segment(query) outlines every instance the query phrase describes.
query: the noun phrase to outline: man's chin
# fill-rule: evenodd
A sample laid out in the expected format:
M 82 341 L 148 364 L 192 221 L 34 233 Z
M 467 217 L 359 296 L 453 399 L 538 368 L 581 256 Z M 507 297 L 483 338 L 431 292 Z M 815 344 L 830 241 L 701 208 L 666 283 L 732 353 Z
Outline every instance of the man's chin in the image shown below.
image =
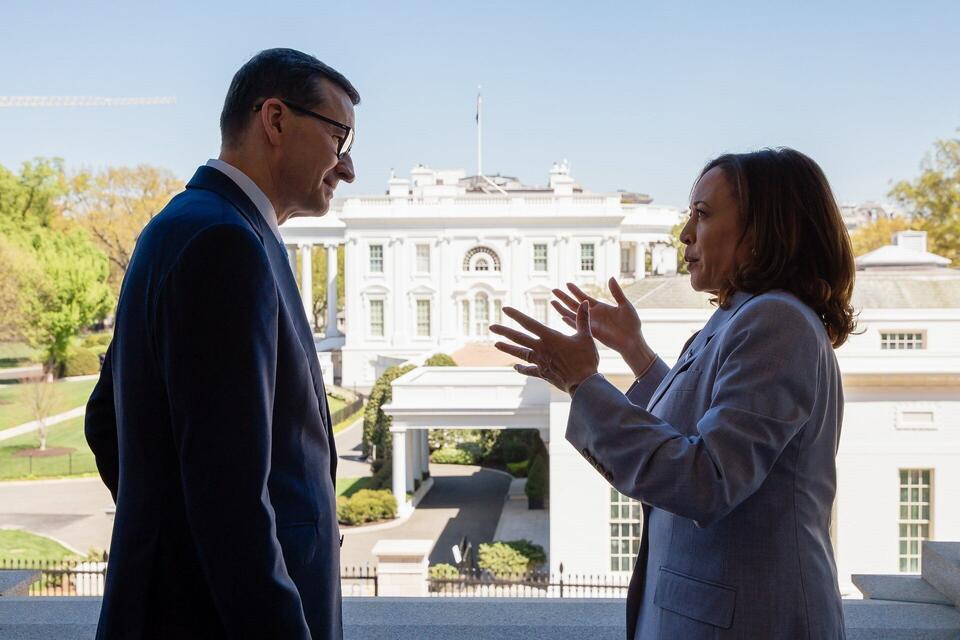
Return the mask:
M 300 217 L 323 217 L 329 210 L 330 206 L 329 201 L 324 201 L 323 203 L 315 204 L 299 208 L 290 216 L 291 218 Z

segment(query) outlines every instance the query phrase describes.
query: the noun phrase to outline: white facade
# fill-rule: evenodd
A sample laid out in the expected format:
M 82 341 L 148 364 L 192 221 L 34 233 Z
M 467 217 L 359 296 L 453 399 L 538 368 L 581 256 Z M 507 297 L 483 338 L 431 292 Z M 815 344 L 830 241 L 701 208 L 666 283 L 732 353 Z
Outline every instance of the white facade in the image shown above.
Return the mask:
M 619 276 L 641 316 L 647 341 L 670 364 L 688 337 L 705 323 L 712 312 L 706 296 L 691 291 L 686 276 L 650 277 L 644 262 L 648 254 L 655 274 L 675 271 L 676 251 L 667 243 L 680 211 L 634 203 L 618 194 L 582 194 L 562 167 L 553 168 L 550 188 L 535 191 L 499 176 L 481 191 L 470 186 L 485 183 L 457 172 L 434 172 L 421 167 L 412 172 L 412 182 L 393 178 L 388 196 L 349 198 L 325 219 L 295 219 L 281 229 L 289 244 L 346 244 L 346 337 L 327 337 L 324 344 L 343 347 L 343 384 L 369 388 L 382 367 L 440 352 L 452 353 L 467 342 L 487 341 L 486 324 L 499 320 L 497 311 L 508 304 L 547 317 L 552 325 L 561 326 L 546 305 L 552 289 L 570 281 L 600 287 L 612 275 Z M 845 415 L 837 461 L 838 485 L 833 535 L 842 590 L 853 593 L 850 574 L 911 572 L 919 539 L 960 540 L 960 503 L 954 498 L 960 486 L 960 272 L 945 267 L 912 237 L 897 238 L 895 246 L 860 262 L 871 270 L 858 273 L 854 302 L 864 334 L 855 335 L 837 352 L 845 388 Z M 617 574 L 624 555 L 632 555 L 634 523 L 624 520 L 608 484 L 564 439 L 570 398 L 540 381 L 526 378 L 507 368 L 419 368 L 394 382 L 393 404 L 385 408 L 394 418 L 394 487 L 401 505 L 427 467 L 426 428 L 538 428 L 550 451 L 550 564 L 573 574 Z M 628 368 L 613 351 L 602 350 L 600 370 L 625 391 L 632 379 Z
M 387 195 L 344 199 L 325 218 L 293 218 L 280 229 L 287 244 L 297 246 L 307 261 L 311 245 L 345 243 L 345 341 L 325 340 L 326 348 L 342 348 L 342 386 L 368 389 L 385 366 L 435 352 L 452 352 L 468 342 L 491 340 L 486 325 L 499 320 L 503 305 L 524 308 L 556 323 L 547 306 L 553 288 L 570 281 L 583 285 L 602 285 L 611 274 L 631 281 L 646 276 L 646 258 L 649 253 L 654 274 L 676 273 L 676 252 L 671 243 L 671 230 L 681 217 L 678 209 L 628 201 L 619 194 L 590 194 L 579 188 L 564 166 L 554 165 L 546 188 L 527 187 L 512 179 L 466 177 L 463 171 L 435 171 L 419 166 L 412 171 L 410 180 L 391 178 Z

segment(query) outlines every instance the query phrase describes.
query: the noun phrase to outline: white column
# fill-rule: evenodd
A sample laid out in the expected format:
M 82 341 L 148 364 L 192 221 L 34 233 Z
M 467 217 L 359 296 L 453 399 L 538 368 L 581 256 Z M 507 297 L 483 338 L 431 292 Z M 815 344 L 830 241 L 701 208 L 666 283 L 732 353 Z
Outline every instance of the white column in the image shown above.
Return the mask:
M 643 279 L 646 274 L 645 270 L 647 245 L 644 243 L 636 242 L 634 245 L 634 275 L 635 279 Z
M 326 329 L 325 333 L 326 337 L 336 337 L 341 335 L 337 325 L 337 310 L 338 300 L 337 281 L 338 271 L 337 244 L 326 245 L 327 259 L 327 310 Z
M 290 265 L 291 272 L 296 275 L 296 270 L 297 262 L 296 253 L 297 249 L 296 246 L 286 245 L 286 248 Z
M 421 478 L 424 472 L 425 473 L 429 471 L 429 439 L 428 430 L 424 429 L 422 432 L 422 441 L 421 441 L 423 465 L 421 473 Z
M 407 436 L 407 430 L 403 428 L 391 427 L 392 439 L 392 475 L 393 493 L 396 500 L 399 515 L 403 515 L 405 511 L 406 499 L 406 492 L 407 464 L 408 454 L 406 446 Z
M 312 279 L 312 245 L 308 244 L 300 244 L 301 260 L 301 295 L 305 311 L 311 331 L 314 327 L 314 323 Z
M 406 491 L 414 491 L 414 476 L 417 457 L 417 452 L 414 446 L 414 437 L 416 430 L 411 431 L 409 429 L 406 433 Z

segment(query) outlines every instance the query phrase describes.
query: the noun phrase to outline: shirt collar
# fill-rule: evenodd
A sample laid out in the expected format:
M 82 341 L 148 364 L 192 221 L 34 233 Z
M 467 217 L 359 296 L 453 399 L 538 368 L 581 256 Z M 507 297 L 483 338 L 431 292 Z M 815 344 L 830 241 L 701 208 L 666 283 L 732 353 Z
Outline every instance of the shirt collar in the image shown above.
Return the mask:
M 234 181 L 255 206 L 268 225 L 280 244 L 284 244 L 279 229 L 275 210 L 269 199 L 253 180 L 240 170 L 225 161 L 218 159 L 209 159 L 205 165 L 221 172 Z

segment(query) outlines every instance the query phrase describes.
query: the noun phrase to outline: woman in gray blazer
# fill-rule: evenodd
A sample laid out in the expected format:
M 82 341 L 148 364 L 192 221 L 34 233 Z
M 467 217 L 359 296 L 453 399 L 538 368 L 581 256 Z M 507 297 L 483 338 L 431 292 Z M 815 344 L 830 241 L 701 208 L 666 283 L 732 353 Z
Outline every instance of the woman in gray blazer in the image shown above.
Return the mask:
M 843 410 L 841 378 L 834 352 L 856 327 L 851 300 L 855 268 L 849 238 L 825 176 L 813 160 L 791 149 L 768 150 L 720 157 L 707 164 L 693 188 L 689 218 L 681 233 L 692 289 L 711 293 L 718 308 L 703 329 L 690 339 L 671 370 L 645 342 L 639 317 L 613 278 L 609 285 L 616 304 L 602 303 L 569 284 L 573 297 L 557 289 L 554 306 L 576 333 L 568 337 L 511 308 L 503 311 L 533 335 L 494 324 L 490 329 L 516 344 L 497 343 L 498 348 L 527 362 L 516 370 L 546 379 L 573 396 L 566 438 L 619 492 L 643 502 L 643 537 L 627 599 L 627 639 L 843 639 L 844 623 L 829 528 L 836 483 L 835 461 Z M 637 377 L 625 396 L 597 372 L 598 356 L 594 338 L 621 354 Z

